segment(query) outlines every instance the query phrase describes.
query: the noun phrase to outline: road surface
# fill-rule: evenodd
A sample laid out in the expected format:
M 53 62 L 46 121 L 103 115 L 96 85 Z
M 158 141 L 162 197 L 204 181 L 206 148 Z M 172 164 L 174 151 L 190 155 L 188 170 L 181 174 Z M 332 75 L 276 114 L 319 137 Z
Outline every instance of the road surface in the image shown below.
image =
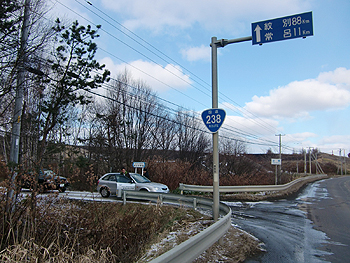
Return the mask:
M 308 216 L 314 223 L 314 228 L 326 233 L 329 240 L 323 249 L 332 254 L 324 257 L 326 260 L 332 262 L 350 262 L 350 185 L 350 177 L 344 177 L 326 180 L 319 183 L 319 188 L 327 192 L 327 198 L 318 199 L 314 200 L 313 204 L 307 206 Z
M 242 202 L 226 203 L 231 206 L 233 213 L 232 222 L 238 227 L 250 233 L 258 238 L 264 243 L 264 248 L 268 251 L 255 258 L 251 259 L 246 262 L 350 262 L 350 231 L 349 227 L 350 219 L 350 177 L 343 177 L 324 180 L 310 184 L 302 191 L 296 199 L 290 200 L 281 200 L 273 202 Z

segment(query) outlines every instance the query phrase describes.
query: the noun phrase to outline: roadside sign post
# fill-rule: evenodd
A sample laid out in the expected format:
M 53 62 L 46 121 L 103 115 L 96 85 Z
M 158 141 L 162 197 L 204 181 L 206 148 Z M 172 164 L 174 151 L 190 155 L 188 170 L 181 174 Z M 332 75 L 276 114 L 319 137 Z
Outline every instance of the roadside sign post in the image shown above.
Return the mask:
M 135 169 L 135 173 L 137 173 L 137 168 L 141 168 L 142 170 L 141 174 L 143 175 L 143 171 L 146 166 L 146 162 L 133 162 L 133 166 Z
M 212 55 L 211 53 L 212 63 L 212 108 L 217 110 L 218 106 L 218 81 L 217 74 L 218 76 L 217 67 L 217 47 L 223 47 L 229 44 L 234 43 L 252 40 L 252 37 L 247 37 L 230 40 L 223 39 L 218 41 L 216 37 L 212 37 L 211 42 L 211 47 Z M 213 217 L 214 221 L 217 221 L 219 217 L 219 204 L 220 200 L 219 193 L 219 158 L 218 141 L 219 135 L 217 131 L 212 134 L 213 146 Z
M 271 159 L 271 164 L 274 165 L 275 165 L 275 185 L 279 184 L 278 183 L 278 167 L 281 167 L 281 159 Z
M 229 44 L 243 42 L 252 40 L 253 45 L 296 38 L 304 38 L 313 34 L 312 12 L 308 12 L 306 13 L 298 14 L 290 16 L 253 23 L 252 24 L 252 36 L 245 37 L 227 40 L 228 39 L 222 39 L 218 40 L 217 37 L 212 37 L 210 46 L 211 46 L 212 72 L 212 109 L 218 109 L 218 94 L 217 49 L 219 47 L 224 47 Z M 213 215 L 214 221 L 217 221 L 219 216 L 219 159 L 218 144 L 218 131 L 213 133 L 213 210 Z

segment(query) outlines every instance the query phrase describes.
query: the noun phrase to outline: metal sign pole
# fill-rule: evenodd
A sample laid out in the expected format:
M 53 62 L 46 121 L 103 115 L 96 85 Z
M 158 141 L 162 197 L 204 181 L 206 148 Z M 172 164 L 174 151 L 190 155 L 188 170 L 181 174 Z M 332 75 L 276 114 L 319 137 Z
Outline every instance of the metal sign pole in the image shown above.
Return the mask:
M 251 36 L 247 37 L 227 40 L 227 39 L 216 40 L 218 39 L 216 37 L 212 37 L 211 41 L 212 57 L 212 108 L 218 108 L 218 85 L 217 54 L 217 47 L 223 47 L 229 44 L 237 43 L 252 40 Z M 213 191 L 213 215 L 214 221 L 217 221 L 219 216 L 219 201 L 220 203 L 219 196 L 219 160 L 218 139 L 219 135 L 217 130 L 217 132 L 213 133 Z
M 312 12 L 307 12 L 309 13 L 298 14 L 291 16 L 284 17 L 276 19 L 268 20 L 252 23 L 252 36 L 233 39 L 223 39 L 217 40 L 217 37 L 212 37 L 210 46 L 212 51 L 212 109 L 218 108 L 218 92 L 217 59 L 217 47 L 224 47 L 229 44 L 243 42 L 252 40 L 252 44 L 260 44 L 271 42 L 290 39 L 300 37 L 304 38 L 313 35 Z M 219 216 L 219 162 L 218 139 L 218 131 L 213 133 L 213 217 L 216 222 Z
M 214 221 L 217 221 L 219 217 L 219 162 L 218 141 L 218 131 L 212 135 L 213 141 L 213 215 Z M 217 37 L 212 37 L 211 47 L 212 51 L 212 108 L 218 108 L 218 90 L 217 67 Z

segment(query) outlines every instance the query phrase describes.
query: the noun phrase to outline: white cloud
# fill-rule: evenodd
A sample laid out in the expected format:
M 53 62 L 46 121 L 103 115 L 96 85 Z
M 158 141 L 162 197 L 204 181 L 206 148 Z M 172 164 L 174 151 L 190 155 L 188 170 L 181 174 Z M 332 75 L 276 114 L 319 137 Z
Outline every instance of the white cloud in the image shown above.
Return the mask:
M 317 134 L 309 132 L 304 132 L 300 133 L 297 133 L 289 135 L 287 136 L 291 138 L 289 141 L 303 141 L 310 138 L 314 138 L 317 137 Z
M 236 116 L 231 116 L 233 115 L 229 116 L 226 116 L 225 123 L 224 121 L 223 127 L 225 127 L 228 129 L 237 131 L 237 135 L 241 134 L 243 137 L 243 133 L 245 135 L 250 134 L 260 136 L 271 135 L 271 130 L 273 131 L 277 130 L 278 123 L 276 120 L 263 118 L 251 118 Z
M 335 71 L 325 72 L 320 74 L 318 78 L 319 81 L 321 82 L 334 84 L 339 88 L 343 88 L 350 89 L 350 71 L 343 67 L 339 67 L 341 68 L 337 68 Z
M 327 136 L 321 139 L 320 143 L 326 145 L 332 144 L 336 144 L 340 142 L 342 142 L 343 145 L 349 145 L 350 143 L 350 135 L 335 135 L 331 136 Z M 341 148 L 343 148 L 342 146 Z M 346 148 L 348 148 L 347 146 Z
M 246 109 L 251 112 L 259 116 L 281 118 L 296 118 L 307 117 L 309 116 L 309 112 L 319 110 L 331 110 L 345 108 L 350 105 L 350 70 L 339 68 L 332 72 L 321 73 L 318 78 L 301 81 L 295 81 L 285 86 L 270 91 L 269 96 L 254 96 L 251 102 L 246 103 Z
M 342 156 L 344 153 L 344 148 L 347 156 L 349 149 L 348 147 L 350 143 L 350 135 L 333 135 L 331 136 L 325 136 L 320 139 L 315 146 L 323 152 L 327 152 L 329 153 L 333 152 L 335 155 L 339 155 L 339 150 L 342 149 Z
M 248 1 L 242 0 L 237 1 L 227 0 L 223 0 L 219 2 L 210 0 L 193 0 L 189 1 L 185 0 L 155 0 L 151 1 L 135 0 L 131 1 L 127 0 L 109 1 L 111 0 L 101 0 L 106 8 L 122 14 L 125 18 L 124 25 L 132 30 L 140 28 L 143 29 L 148 29 L 156 32 L 164 29 L 168 27 L 189 28 L 196 23 L 208 29 L 216 29 L 229 28 L 235 30 L 242 28 L 241 20 L 248 21 L 254 17 L 261 19 L 267 17 L 271 17 L 280 16 L 307 10 L 310 8 L 310 0 L 267 0 L 263 1 L 259 0 L 252 0 Z
M 191 81 L 189 76 L 183 73 L 181 68 L 175 65 L 169 64 L 164 67 L 157 64 L 140 60 L 133 61 L 128 64 L 123 63 L 121 64 L 114 64 L 111 58 L 107 57 L 103 59 L 102 58 L 101 63 L 106 65 L 106 68 L 111 71 L 111 76 L 115 77 L 126 70 L 130 73 L 132 78 L 136 80 L 140 80 L 144 82 L 151 88 L 155 91 L 163 92 L 172 88 L 179 89 L 184 89 L 190 86 L 192 82 Z
M 252 153 L 265 151 L 273 146 L 271 145 L 277 145 L 277 141 L 274 135 L 273 131 L 277 130 L 278 125 L 277 121 L 271 119 L 259 118 L 250 118 L 230 115 L 225 117 L 226 118 L 222 128 L 221 129 L 221 134 L 224 136 L 230 136 L 228 137 L 244 141 L 247 147 L 247 151 Z
M 193 47 L 186 49 L 182 49 L 180 52 L 185 59 L 189 61 L 194 61 L 201 60 L 210 61 L 211 57 L 211 50 L 209 46 L 202 45 L 199 47 Z

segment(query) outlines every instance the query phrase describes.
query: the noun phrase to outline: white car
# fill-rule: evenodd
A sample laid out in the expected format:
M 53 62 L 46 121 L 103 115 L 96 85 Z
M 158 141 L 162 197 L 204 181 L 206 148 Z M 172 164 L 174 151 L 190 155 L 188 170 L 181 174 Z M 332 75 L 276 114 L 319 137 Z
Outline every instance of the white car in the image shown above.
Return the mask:
M 156 192 L 169 193 L 169 189 L 166 185 L 158 183 L 152 182 L 147 178 L 139 174 L 135 173 L 129 173 L 130 178 L 122 174 L 118 173 L 107 173 L 100 178 L 98 182 L 97 189 L 100 193 L 102 197 L 108 197 L 111 195 L 118 195 L 118 190 L 134 190 L 141 191 Z

